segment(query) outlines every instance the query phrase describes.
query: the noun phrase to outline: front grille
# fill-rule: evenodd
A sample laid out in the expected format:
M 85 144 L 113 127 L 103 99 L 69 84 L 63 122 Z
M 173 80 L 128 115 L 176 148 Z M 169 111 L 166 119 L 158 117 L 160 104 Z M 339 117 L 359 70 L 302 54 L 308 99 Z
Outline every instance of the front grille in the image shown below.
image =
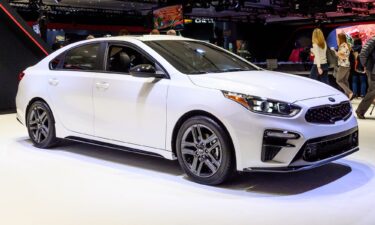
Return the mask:
M 302 156 L 305 161 L 309 162 L 313 162 L 321 160 L 335 156 L 341 154 L 350 150 L 358 146 L 358 131 L 356 131 L 351 133 L 344 136 L 333 138 L 335 139 L 319 140 L 310 140 L 304 145 L 303 150 Z
M 345 101 L 338 104 L 331 105 L 327 105 L 310 108 L 307 112 L 305 116 L 306 121 L 311 123 L 328 124 L 334 124 L 336 121 L 345 120 L 350 117 L 350 116 L 352 112 L 351 105 L 349 101 Z

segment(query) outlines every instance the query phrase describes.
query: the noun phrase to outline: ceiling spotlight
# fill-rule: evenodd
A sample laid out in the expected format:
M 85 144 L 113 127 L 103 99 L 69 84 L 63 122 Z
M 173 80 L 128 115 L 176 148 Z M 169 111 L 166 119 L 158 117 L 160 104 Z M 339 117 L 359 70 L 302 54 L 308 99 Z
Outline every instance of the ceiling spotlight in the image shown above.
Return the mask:
M 236 0 L 238 1 L 233 1 L 233 9 L 237 12 L 241 10 L 241 9 L 244 5 L 244 1 L 242 0 Z

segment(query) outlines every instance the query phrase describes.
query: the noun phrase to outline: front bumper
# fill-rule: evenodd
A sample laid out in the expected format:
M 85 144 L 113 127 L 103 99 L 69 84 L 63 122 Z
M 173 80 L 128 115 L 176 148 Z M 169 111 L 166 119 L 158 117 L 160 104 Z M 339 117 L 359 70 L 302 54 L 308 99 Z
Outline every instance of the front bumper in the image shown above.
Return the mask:
M 225 126 L 228 130 L 233 142 L 235 150 L 237 166 L 237 171 L 247 171 L 253 169 L 259 169 L 266 168 L 269 170 L 297 169 L 301 167 L 311 166 L 319 164 L 319 162 L 312 162 L 301 165 L 292 163 L 296 162 L 296 158 L 301 150 L 307 142 L 318 138 L 327 137 L 345 132 L 354 129 L 358 129 L 358 124 L 353 112 L 344 120 L 333 121 L 335 123 L 325 124 L 308 122 L 305 117 L 309 109 L 319 106 L 332 104 L 327 97 L 322 97 L 295 102 L 302 108 L 300 113 L 293 117 L 280 117 L 263 115 L 250 112 L 238 104 L 233 101 L 233 107 L 228 107 L 225 112 L 219 117 L 223 122 Z M 276 151 L 264 155 L 264 136 L 266 131 L 279 131 L 298 135 L 298 138 L 290 139 L 286 142 L 268 142 L 267 144 Z M 346 97 L 342 94 L 334 96 L 337 103 L 348 101 Z M 331 161 L 337 159 L 332 157 Z M 277 149 L 280 145 L 282 149 Z
M 284 167 L 253 167 L 245 168 L 244 171 L 275 172 L 288 172 L 305 170 L 321 166 L 328 163 L 346 156 L 351 154 L 359 150 L 358 143 L 358 126 L 349 130 L 335 134 L 330 135 L 311 139 L 306 141 L 292 161 L 288 166 Z

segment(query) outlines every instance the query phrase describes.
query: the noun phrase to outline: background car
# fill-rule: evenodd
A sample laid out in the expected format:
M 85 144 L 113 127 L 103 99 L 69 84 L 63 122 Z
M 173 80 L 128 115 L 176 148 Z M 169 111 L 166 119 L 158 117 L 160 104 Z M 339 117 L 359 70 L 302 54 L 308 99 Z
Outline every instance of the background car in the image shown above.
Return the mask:
M 222 183 L 237 171 L 293 171 L 315 167 L 345 156 L 358 150 L 358 139 L 357 122 L 352 112 L 351 105 L 347 97 L 335 89 L 319 82 L 302 77 L 263 70 L 230 52 L 202 41 L 163 35 L 133 37 L 129 36 L 95 39 L 69 45 L 51 54 L 36 65 L 25 70 L 21 77 L 16 100 L 18 121 L 27 126 L 30 137 L 35 146 L 41 148 L 52 148 L 61 137 L 66 139 L 178 160 L 183 170 L 196 182 L 212 185 Z

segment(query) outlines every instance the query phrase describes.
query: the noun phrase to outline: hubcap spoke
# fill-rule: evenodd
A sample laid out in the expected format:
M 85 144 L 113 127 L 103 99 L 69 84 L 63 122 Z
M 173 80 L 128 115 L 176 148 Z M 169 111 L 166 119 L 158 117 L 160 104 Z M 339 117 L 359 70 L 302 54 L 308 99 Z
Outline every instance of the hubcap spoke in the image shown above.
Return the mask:
M 32 110 L 30 114 L 30 117 L 29 124 L 32 124 L 37 123 L 37 118 L 35 110 Z
M 217 136 L 214 134 L 212 135 L 203 141 L 205 141 L 205 144 L 208 144 L 217 139 Z
M 188 154 L 186 155 L 195 155 L 195 153 L 196 151 L 190 149 L 184 148 L 182 150 L 182 154 L 184 155 Z
M 210 152 L 214 149 L 219 146 L 219 142 L 217 142 L 215 143 L 207 149 L 208 151 L 209 152 Z
M 221 166 L 220 165 L 220 164 L 216 159 L 211 153 L 208 153 L 209 158 L 210 158 L 212 163 L 217 167 Z
M 200 161 L 197 171 L 197 175 L 200 176 L 201 175 L 201 171 L 204 163 L 203 160 L 201 163 Z
M 36 134 L 36 142 L 39 143 L 41 142 L 41 130 L 39 129 L 37 129 Z
M 45 111 L 40 115 L 39 120 L 40 120 L 43 125 L 47 119 L 47 113 Z
M 193 162 L 191 166 L 191 168 L 193 172 L 198 171 L 196 170 L 198 161 L 198 156 L 194 156 Z
M 199 140 L 199 142 L 204 139 L 203 138 L 201 127 L 199 125 L 195 125 L 197 126 L 194 128 L 196 128 Z
M 34 111 L 36 115 L 36 116 L 39 120 L 40 116 L 40 115 L 37 107 L 36 109 L 35 107 Z
M 45 138 L 48 136 L 48 132 L 46 132 L 46 130 L 42 128 L 41 127 L 41 132 Z
M 42 125 L 41 129 L 42 128 L 47 134 L 49 131 L 49 130 L 47 126 L 46 125 Z
M 37 123 L 37 121 L 35 120 L 30 120 L 29 123 L 29 125 L 33 125 Z
M 193 128 L 192 126 L 192 133 L 194 141 L 194 143 L 198 144 L 200 140 L 199 141 L 199 137 L 198 128 L 197 130 L 195 125 Z
M 213 173 L 215 173 L 217 169 L 216 168 L 209 160 L 206 160 L 205 163 L 207 166 L 212 172 Z
M 192 147 L 196 148 L 196 144 L 195 143 L 183 141 L 182 144 L 183 147 Z
M 34 126 L 30 126 L 30 130 L 36 130 L 37 129 L 37 125 L 32 125 Z

